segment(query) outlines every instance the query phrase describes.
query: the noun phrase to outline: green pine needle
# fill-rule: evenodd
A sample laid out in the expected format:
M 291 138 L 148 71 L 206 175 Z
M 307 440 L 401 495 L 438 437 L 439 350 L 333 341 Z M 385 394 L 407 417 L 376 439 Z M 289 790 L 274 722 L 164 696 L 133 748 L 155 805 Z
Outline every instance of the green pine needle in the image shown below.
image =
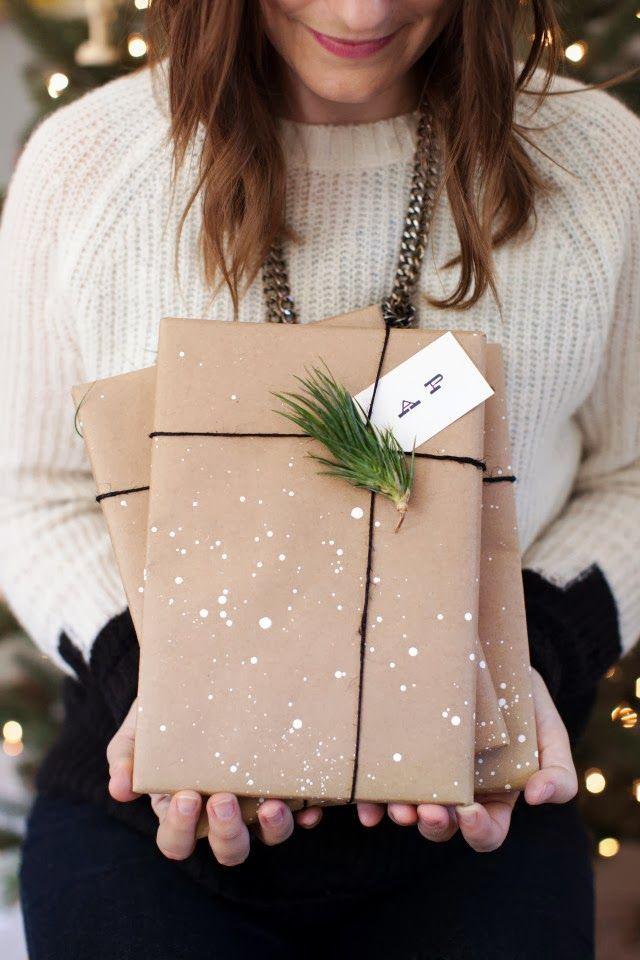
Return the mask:
M 296 377 L 303 389 L 301 393 L 274 393 L 287 407 L 286 411 L 275 411 L 302 429 L 303 433 L 323 444 L 334 459 L 308 454 L 326 468 L 319 473 L 344 479 L 354 486 L 366 489 L 391 499 L 399 513 L 396 531 L 400 528 L 408 507 L 414 476 L 415 450 L 408 463 L 404 451 L 389 428 L 378 429 L 370 421 L 365 412 L 344 387 L 337 382 L 325 365 L 325 370 L 314 367 L 306 378 Z

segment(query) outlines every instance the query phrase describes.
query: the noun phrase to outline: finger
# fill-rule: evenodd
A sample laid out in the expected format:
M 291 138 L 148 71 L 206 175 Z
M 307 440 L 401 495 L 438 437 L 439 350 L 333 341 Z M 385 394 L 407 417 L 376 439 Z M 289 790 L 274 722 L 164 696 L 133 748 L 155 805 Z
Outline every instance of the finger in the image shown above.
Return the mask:
M 450 811 L 445 807 L 433 804 L 421 804 L 417 807 L 418 831 L 424 838 L 436 842 L 443 842 L 449 840 L 456 833 L 458 826 L 456 819 Z
M 312 828 L 318 825 L 322 817 L 322 809 L 319 807 L 308 807 L 296 812 L 294 819 L 297 825 L 307 829 Z
M 542 679 L 537 672 L 533 670 L 532 679 L 540 768 L 529 780 L 525 789 L 525 799 L 531 806 L 547 802 L 560 803 L 568 802 L 576 795 L 578 787 L 577 775 L 572 757 L 569 738 L 564 724 Z
M 129 802 L 140 795 L 132 790 L 134 746 L 137 714 L 137 700 L 135 700 L 119 729 L 108 744 L 106 754 L 109 767 L 109 792 L 114 799 L 121 802 Z
M 483 804 L 475 803 L 468 806 L 456 808 L 457 819 L 462 834 L 469 845 L 477 852 L 491 852 L 499 848 L 506 838 L 510 825 L 512 809 L 515 802 L 515 796 L 507 795 L 503 800 L 489 801 Z
M 164 856 L 172 860 L 183 860 L 190 856 L 194 849 L 196 840 L 195 830 L 202 803 L 200 796 L 193 791 L 181 791 L 172 797 L 162 813 L 156 837 L 157 845 Z
M 159 821 L 162 821 L 166 815 L 172 799 L 170 794 L 151 794 L 150 799 L 151 805 Z
M 258 812 L 258 828 L 257 833 L 259 837 L 266 845 L 271 846 L 284 842 L 292 834 L 294 827 L 294 822 L 292 812 L 282 800 L 268 799 L 260 806 Z
M 358 817 L 362 825 L 366 827 L 373 827 L 378 825 L 384 817 L 385 811 L 385 805 L 367 802 L 360 802 L 356 804 Z
M 417 823 L 418 818 L 415 805 L 396 803 L 389 803 L 387 807 L 387 811 L 390 818 L 399 826 L 411 826 Z
M 209 831 L 208 836 L 210 845 L 216 859 L 223 865 L 232 866 L 241 863 L 247 858 L 250 848 L 249 832 L 242 819 L 237 799 L 233 794 L 225 793 L 219 793 L 210 797 L 207 806 L 207 810 L 209 821 Z

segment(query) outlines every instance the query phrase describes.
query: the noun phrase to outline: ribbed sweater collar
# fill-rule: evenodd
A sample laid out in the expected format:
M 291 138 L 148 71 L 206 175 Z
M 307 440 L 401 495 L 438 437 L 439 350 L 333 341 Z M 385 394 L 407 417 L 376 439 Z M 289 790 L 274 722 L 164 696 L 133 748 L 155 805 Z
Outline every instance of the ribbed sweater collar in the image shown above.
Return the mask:
M 287 163 L 291 166 L 303 166 L 313 169 L 331 169 L 340 170 L 379 167 L 410 159 L 414 152 L 418 110 L 413 112 L 374 122 L 346 124 L 313 124 L 281 119 L 282 138 Z

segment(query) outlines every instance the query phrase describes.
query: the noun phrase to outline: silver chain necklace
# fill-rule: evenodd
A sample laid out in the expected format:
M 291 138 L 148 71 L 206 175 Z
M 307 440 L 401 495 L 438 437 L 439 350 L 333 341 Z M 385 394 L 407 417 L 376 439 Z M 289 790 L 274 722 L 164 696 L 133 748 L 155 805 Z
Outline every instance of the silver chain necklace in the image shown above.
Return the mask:
M 391 292 L 381 303 L 383 317 L 387 325 L 397 327 L 409 327 L 414 325 L 416 313 L 412 300 L 425 250 L 428 233 L 432 218 L 439 175 L 439 165 L 433 131 L 433 120 L 427 104 L 423 98 L 418 123 L 410 195 L 401 242 L 397 268 Z M 281 242 L 277 242 L 272 247 L 262 267 L 263 289 L 268 321 L 278 323 L 298 323 L 298 316 L 291 293 L 287 267 Z

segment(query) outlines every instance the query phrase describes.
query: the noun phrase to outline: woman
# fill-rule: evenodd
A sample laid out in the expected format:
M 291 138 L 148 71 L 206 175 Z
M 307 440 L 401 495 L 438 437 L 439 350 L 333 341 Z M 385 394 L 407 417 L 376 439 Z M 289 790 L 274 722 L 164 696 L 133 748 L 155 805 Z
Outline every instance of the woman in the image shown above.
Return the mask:
M 112 83 L 54 114 L 31 136 L 11 184 L 1 231 L 2 279 L 2 590 L 37 643 L 68 673 L 64 730 L 42 768 L 24 850 L 22 890 L 30 958 L 173 957 L 317 956 L 408 958 L 588 958 L 593 956 L 592 897 L 588 844 L 572 801 L 577 787 L 565 725 L 577 737 L 601 675 L 635 641 L 640 623 L 640 437 L 638 423 L 640 340 L 640 124 L 615 98 L 555 78 L 557 25 L 550 0 L 531 0 L 530 51 L 524 63 L 514 63 L 517 0 L 180 0 L 155 0 L 152 8 L 160 40 L 160 65 Z M 152 364 L 159 318 L 168 315 L 264 321 L 261 267 L 281 240 L 299 322 L 311 322 L 385 299 L 392 286 L 409 189 L 419 116 L 424 109 L 432 116 L 439 150 L 440 189 L 414 306 L 424 327 L 479 329 L 502 344 L 506 361 L 519 521 L 542 767 L 519 800 L 498 797 L 457 812 L 431 804 L 306 810 L 293 817 L 281 800 L 265 802 L 253 837 L 240 820 L 236 797 L 220 794 L 208 800 L 209 843 L 193 839 L 202 801 L 194 792 L 137 800 L 131 789 L 137 643 L 69 407 L 70 386 Z M 550 72 L 538 67 L 546 50 Z

